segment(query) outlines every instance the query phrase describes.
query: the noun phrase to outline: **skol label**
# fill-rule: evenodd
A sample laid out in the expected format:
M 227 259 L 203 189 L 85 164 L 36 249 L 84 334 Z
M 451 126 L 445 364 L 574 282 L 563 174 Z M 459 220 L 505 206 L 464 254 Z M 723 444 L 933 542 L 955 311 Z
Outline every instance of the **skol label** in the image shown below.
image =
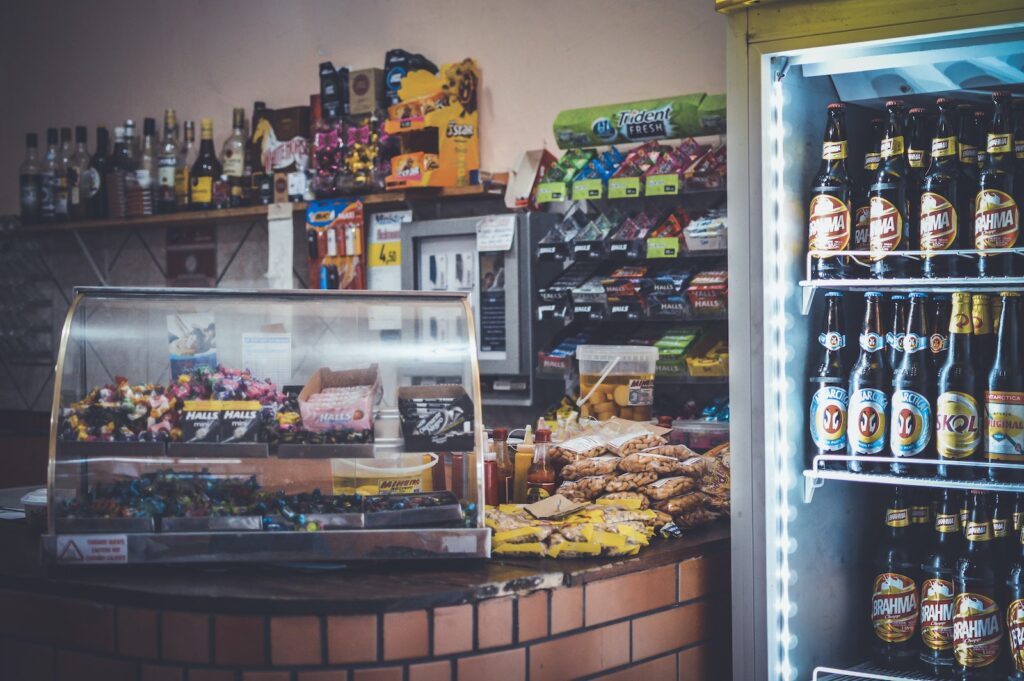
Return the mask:
M 981 441 L 980 418 L 976 399 L 969 394 L 957 391 L 948 391 L 939 396 L 936 403 L 936 446 L 940 457 L 948 459 L 964 459 L 976 451 Z
M 875 633 L 878 638 L 889 643 L 897 643 L 909 640 L 915 633 L 919 615 L 917 587 L 913 580 L 906 576 L 896 573 L 882 573 L 875 578 L 872 599 L 872 621 Z
M 954 599 L 953 633 L 955 658 L 960 665 L 969 668 L 982 668 L 993 664 L 999 656 L 1001 639 L 1003 634 L 998 606 L 992 599 L 982 594 L 967 592 L 957 594 Z
M 890 449 L 896 457 L 909 457 L 918 455 L 926 448 L 930 440 L 931 407 L 923 395 L 909 390 L 902 389 L 894 391 L 892 399 L 892 429 L 890 437 Z
M 884 197 L 874 196 L 870 198 L 870 251 L 875 252 L 887 252 L 896 250 L 900 243 L 902 236 L 902 216 L 896 205 Z
M 810 408 L 810 427 L 812 439 L 816 447 L 823 451 L 841 451 L 846 447 L 847 413 L 847 392 L 844 388 L 836 387 L 824 387 L 817 390 L 812 398 Z
M 1006 623 L 1011 655 L 1011 662 L 1015 671 L 1024 672 L 1024 600 L 1016 600 L 1009 605 L 1007 609 Z
M 1007 193 L 994 189 L 985 189 L 978 192 L 975 205 L 975 244 L 977 249 L 1010 248 L 1015 246 L 1019 235 L 1019 208 L 1013 198 Z
M 924 192 L 921 196 L 920 225 L 921 235 L 921 250 L 945 250 L 950 248 L 956 239 L 957 231 L 957 214 L 952 204 L 945 196 L 932 192 Z
M 997 391 L 985 391 L 987 433 L 986 450 L 990 458 L 995 460 L 1020 463 L 1024 462 L 1024 393 Z
M 810 232 L 813 237 L 815 250 L 835 251 L 846 250 L 849 245 L 851 237 L 851 216 L 850 207 L 838 198 L 828 194 L 819 194 L 810 201 Z
M 865 388 L 856 390 L 850 395 L 848 418 L 850 425 L 848 435 L 851 450 L 853 454 L 869 456 L 882 454 L 885 444 L 887 397 L 885 392 L 875 389 Z
M 953 646 L 953 585 L 951 581 L 943 579 L 928 579 L 923 582 L 921 589 L 920 622 L 921 637 L 925 646 L 933 650 L 951 650 Z

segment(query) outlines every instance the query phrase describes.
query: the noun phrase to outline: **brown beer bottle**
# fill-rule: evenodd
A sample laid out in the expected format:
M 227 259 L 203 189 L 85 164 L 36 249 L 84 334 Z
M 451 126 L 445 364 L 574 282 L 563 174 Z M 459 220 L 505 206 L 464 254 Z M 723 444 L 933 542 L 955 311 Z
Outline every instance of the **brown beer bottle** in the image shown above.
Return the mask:
M 996 336 L 994 332 L 992 311 L 993 307 L 990 295 L 983 294 L 972 294 L 972 320 L 974 336 L 973 347 L 976 371 L 983 377 L 987 376 L 991 368 L 996 346 Z
M 913 224 L 917 217 L 911 215 L 908 186 L 905 141 L 902 124 L 903 102 L 895 99 L 885 102 L 889 116 L 881 146 L 881 163 L 869 191 L 870 203 L 870 245 L 872 265 L 872 275 L 877 278 L 897 278 L 911 276 L 916 273 L 908 260 L 900 256 L 900 252 L 908 250 L 919 241 L 913 237 Z
M 1020 349 L 1020 294 L 1013 292 L 1003 292 L 998 338 L 993 364 L 989 373 L 985 395 L 986 427 L 985 451 L 987 460 L 991 463 L 1008 463 L 1018 465 L 1013 469 L 989 468 L 989 477 L 994 480 L 1009 482 L 1018 482 L 1024 480 L 1024 376 L 1021 372 Z
M 997 564 L 1003 564 L 1011 558 L 1011 531 L 1012 521 L 1010 503 L 1011 494 L 997 492 L 992 495 L 991 515 L 993 556 Z
M 951 308 L 951 300 L 949 295 L 940 293 L 931 295 L 932 312 L 929 318 L 929 328 L 930 332 L 929 345 L 932 362 L 936 376 L 943 365 L 948 352 L 948 345 Z
M 1013 681 L 1024 681 L 1024 532 L 1018 531 L 1014 536 L 1013 554 L 1009 563 L 1009 568 L 1006 580 L 1007 592 L 1006 624 L 1009 674 L 1007 678 Z
M 958 156 L 963 174 L 968 178 L 968 183 L 971 187 L 976 186 L 978 176 L 978 142 L 974 116 L 974 107 L 969 104 L 959 104 L 956 109 L 958 120 Z M 972 216 L 973 214 L 973 197 L 972 199 Z
M 986 494 L 972 489 L 970 513 L 965 532 L 965 543 L 954 574 L 953 632 L 954 646 L 954 678 L 964 681 L 996 680 L 1003 643 L 1004 626 L 998 600 L 995 569 L 992 552 L 992 530 L 988 515 Z
M 972 327 L 970 294 L 965 292 L 952 293 L 953 307 L 949 323 L 949 347 L 944 365 L 938 373 L 936 408 L 936 449 L 940 460 L 979 462 L 981 453 L 981 416 L 978 399 L 982 392 L 980 375 L 975 369 L 972 354 L 973 331 Z M 982 473 L 975 467 L 956 467 L 943 465 L 938 467 L 940 477 L 963 479 L 973 479 Z
M 847 455 L 852 456 L 883 456 L 887 442 L 886 427 L 888 396 L 891 385 L 891 374 L 886 355 L 880 308 L 883 294 L 879 292 L 866 292 L 865 297 L 865 316 L 859 339 L 860 353 L 850 373 L 848 397 Z M 878 469 L 879 465 L 865 464 L 858 461 L 849 461 L 847 468 L 853 472 Z
M 889 330 L 886 334 L 887 356 L 888 365 L 892 371 L 896 370 L 901 361 L 903 353 L 903 338 L 905 334 L 907 323 L 907 309 L 908 305 L 906 296 L 899 294 L 891 295 L 892 311 L 892 316 Z
M 920 659 L 927 672 L 934 676 L 949 676 L 953 662 L 953 633 L 952 626 L 954 593 L 952 580 L 961 548 L 961 527 L 953 493 L 949 488 L 942 490 L 940 502 L 930 534 L 930 543 L 924 553 L 920 599 L 920 628 L 922 644 Z
M 1024 271 L 1020 257 L 1011 253 L 998 253 L 999 249 L 1015 248 L 1018 242 L 1020 226 L 1019 207 L 1016 202 L 1018 191 L 1016 187 L 1014 145 L 1009 92 L 998 91 L 992 94 L 995 106 L 986 145 L 987 156 L 979 174 L 978 190 L 975 201 L 975 244 L 977 249 L 993 249 L 997 253 L 982 255 L 979 259 L 978 271 L 980 276 L 1019 276 Z
M 928 340 L 925 321 L 926 294 L 917 292 L 910 294 L 907 330 L 903 340 L 903 354 L 900 365 L 894 370 L 889 422 L 890 426 L 889 451 L 894 460 L 889 468 L 894 475 L 909 475 L 913 469 L 900 461 L 906 458 L 916 457 L 928 458 L 933 449 L 934 415 L 934 377 L 927 351 Z
M 865 153 L 863 171 L 860 185 L 857 191 L 856 211 L 854 216 L 853 237 L 853 251 L 868 251 L 870 247 L 870 203 L 869 198 L 870 188 L 880 164 L 880 149 L 883 130 L 883 120 L 875 117 L 871 122 L 871 148 Z
M 813 250 L 835 252 L 850 250 L 854 190 L 847 169 L 848 144 L 844 119 L 846 107 L 843 103 L 828 104 L 828 118 L 822 145 L 822 160 L 819 170 L 812 183 L 809 213 L 809 232 Z M 814 276 L 821 279 L 842 278 L 846 275 L 847 265 L 843 257 L 815 258 Z
M 843 294 L 839 292 L 830 292 L 825 295 L 826 309 L 822 330 L 817 337 L 822 348 L 808 378 L 812 386 L 809 413 L 809 429 L 812 455 L 838 455 L 845 451 L 847 444 L 847 412 L 848 400 L 847 389 L 849 374 L 844 358 L 844 349 L 846 345 L 846 328 L 842 306 Z
M 914 558 L 910 537 L 909 505 L 902 487 L 895 487 L 892 499 L 886 508 L 884 529 L 880 536 L 874 562 L 871 617 L 875 636 L 872 647 L 873 658 L 881 665 L 898 669 L 908 669 L 913 667 L 918 656 L 916 631 L 919 619 L 918 585 L 919 565 Z
M 955 114 L 952 101 L 941 97 L 938 101 L 939 119 L 931 145 L 931 162 L 921 184 L 919 224 L 920 228 L 920 251 L 943 251 L 951 249 L 974 249 L 973 226 L 973 185 L 963 173 L 957 154 L 958 145 L 955 130 Z M 968 262 L 961 257 L 943 256 L 933 258 L 925 256 L 922 263 L 924 277 L 950 277 L 964 276 L 969 273 L 962 263 Z

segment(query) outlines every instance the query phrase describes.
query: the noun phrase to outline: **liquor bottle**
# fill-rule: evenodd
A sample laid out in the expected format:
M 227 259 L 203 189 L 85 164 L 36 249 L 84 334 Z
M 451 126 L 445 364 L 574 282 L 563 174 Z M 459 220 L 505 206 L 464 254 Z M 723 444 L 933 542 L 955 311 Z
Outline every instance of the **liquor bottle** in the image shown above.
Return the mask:
M 34 224 L 40 222 L 41 216 L 41 204 L 42 184 L 41 166 L 38 155 L 38 137 L 36 133 L 26 133 L 26 156 L 19 169 L 19 180 L 21 219 L 23 224 Z
M 895 475 L 908 475 L 912 469 L 899 460 L 911 457 L 928 458 L 932 447 L 932 434 L 934 429 L 932 388 L 934 375 L 930 367 L 930 360 L 926 351 L 928 343 L 925 321 L 926 294 L 914 292 L 910 294 L 907 331 L 903 339 L 903 354 L 900 365 L 893 372 L 893 389 L 890 411 L 890 454 L 895 459 L 889 468 Z
M 978 143 L 974 115 L 974 106 L 967 104 L 959 104 L 956 108 L 958 123 L 958 156 L 963 174 L 968 178 L 968 186 L 975 186 L 978 179 Z
M 894 372 L 901 362 L 903 351 L 903 338 L 905 334 L 907 323 L 907 300 L 905 295 L 896 294 L 891 297 L 892 307 L 892 316 L 889 330 L 886 334 L 887 357 L 888 367 Z
M 127 127 L 115 127 L 115 139 L 112 164 L 114 168 L 122 171 L 125 175 L 134 178 L 135 172 L 137 165 L 137 159 L 134 154 Z
M 1012 523 L 1010 493 L 1004 493 L 997 492 L 992 495 L 991 515 L 993 556 L 996 564 L 1006 564 L 1011 558 L 1011 529 Z
M 1005 91 L 998 91 L 992 94 L 995 105 L 990 131 L 987 136 L 987 156 L 979 174 L 978 189 L 975 201 L 975 244 L 977 249 L 995 249 L 1014 248 L 1018 242 L 1020 227 L 1020 216 L 1016 198 L 1018 190 L 1016 186 L 1014 146 L 1009 93 Z M 1024 270 L 1020 257 L 1011 253 L 980 255 L 978 266 L 979 276 L 1019 276 Z
M 243 205 L 244 192 L 243 185 L 245 166 L 245 148 L 246 140 L 244 114 L 244 108 L 234 108 L 232 119 L 232 133 L 223 144 L 221 157 L 224 175 L 227 177 L 229 185 L 229 202 L 232 207 L 237 207 Z
M 937 102 L 939 110 L 939 119 L 931 146 L 931 162 L 921 184 L 920 211 L 920 251 L 944 251 L 950 249 L 973 249 L 973 189 L 970 181 L 964 174 L 958 157 L 953 104 L 950 99 L 940 98 Z M 925 256 L 922 264 L 924 277 L 956 277 L 968 274 L 961 258 L 948 256 L 932 258 Z
M 160 146 L 157 164 L 157 193 L 155 206 L 158 213 L 174 213 L 177 208 L 176 191 L 175 186 L 179 151 L 178 128 L 175 111 L 167 108 L 164 115 L 163 136 Z
M 86 200 L 88 217 L 95 219 L 107 218 L 108 214 L 108 199 L 105 182 L 107 174 L 111 167 L 109 140 L 109 134 L 105 126 L 97 126 L 96 135 L 96 151 L 91 159 L 90 170 L 92 177 L 92 185 Z
M 264 170 L 261 145 L 254 140 L 260 122 L 263 118 L 266 107 L 265 101 L 254 101 L 251 123 L 251 132 L 246 143 L 245 157 L 246 175 L 250 177 L 250 204 L 268 205 L 273 202 L 273 193 L 271 177 Z
M 849 381 L 849 392 L 847 450 L 849 456 L 883 456 L 885 451 L 888 396 L 891 384 L 891 374 L 887 360 L 881 314 L 882 292 L 866 292 L 865 297 L 865 312 L 863 325 L 859 338 L 860 353 L 851 371 Z M 879 466 L 850 460 L 847 467 L 852 472 L 878 470 Z
M 182 144 L 178 151 L 175 174 L 175 195 L 177 207 L 180 210 L 189 207 L 190 189 L 190 174 L 192 165 L 195 160 L 194 125 L 192 121 L 185 122 Z
M 75 131 L 75 148 L 68 162 L 67 171 L 69 190 L 69 217 L 74 220 L 82 220 L 88 216 L 88 206 L 87 202 L 93 191 L 92 186 L 95 174 L 91 167 L 91 160 L 87 148 L 87 130 L 85 126 L 76 126 Z
M 557 486 L 556 481 L 557 476 L 550 462 L 548 455 L 551 438 L 551 431 L 545 428 L 535 431 L 534 452 L 534 457 L 527 472 L 526 492 L 527 498 L 527 503 L 534 503 L 554 494 Z
M 137 140 L 135 136 L 135 124 L 133 119 L 126 119 L 124 123 L 124 127 L 125 143 L 132 158 L 136 160 L 136 167 L 139 154 L 139 148 Z
M 43 156 L 40 168 L 41 185 L 40 222 L 53 222 L 56 218 L 56 206 L 57 176 L 59 160 L 58 143 L 58 130 L 54 128 L 47 128 L 47 149 Z
M 902 125 L 903 105 L 902 100 L 890 100 L 885 103 L 889 116 L 881 146 L 881 162 L 870 189 L 870 245 L 872 264 L 872 275 L 877 278 L 897 278 L 914 275 L 914 269 L 906 259 L 900 256 L 899 252 L 908 250 L 916 243 L 914 222 L 917 217 L 910 214 L 905 141 Z
M 108 213 L 109 217 L 116 218 L 125 217 L 127 208 L 126 191 L 129 178 L 134 179 L 135 160 L 132 156 L 131 149 L 126 143 L 124 126 L 116 126 L 114 130 L 114 145 L 108 171 L 104 179 L 106 189 Z
M 972 322 L 974 337 L 973 346 L 975 367 L 980 376 L 986 377 L 991 369 L 996 347 L 996 338 L 993 327 L 992 305 L 989 296 L 985 294 L 972 294 Z M 998 303 L 998 297 L 994 302 Z
M 156 146 L 156 138 L 155 119 L 148 117 L 144 119 L 142 144 L 136 171 L 136 181 L 138 186 L 146 190 L 151 190 L 158 176 L 158 152 Z
M 932 365 L 936 375 L 943 366 L 948 349 L 948 337 L 951 312 L 951 300 L 949 294 L 933 294 L 930 298 L 932 309 L 928 316 L 929 340 L 929 346 Z
M 822 142 L 822 159 L 818 172 L 812 182 L 809 215 L 809 234 L 813 249 L 819 251 L 838 252 L 850 249 L 854 189 L 847 170 L 848 143 L 844 120 L 846 105 L 842 103 L 830 103 L 827 108 L 828 118 Z M 847 266 L 844 259 L 839 257 L 814 258 L 814 276 L 821 279 L 840 278 L 845 277 Z
M 954 573 L 953 637 L 954 641 L 953 678 L 964 680 L 996 679 L 1002 643 L 1003 632 L 992 552 L 992 532 L 987 510 L 987 501 L 984 492 L 971 490 L 970 514 L 965 530 L 965 542 Z
M 492 436 L 496 457 L 499 503 L 513 503 L 514 493 L 513 481 L 514 477 L 514 466 L 508 446 L 508 428 L 499 428 L 492 429 Z
M 895 669 L 911 669 L 918 658 L 916 632 L 919 619 L 918 585 L 919 581 L 919 563 L 915 559 L 910 539 L 909 507 L 902 487 L 895 487 L 893 497 L 886 509 L 884 530 L 878 538 L 878 547 L 874 560 L 871 618 L 875 635 L 872 647 L 872 656 L 878 664 Z
M 191 168 L 190 177 L 190 197 L 189 202 L 192 209 L 201 210 L 214 208 L 213 184 L 222 176 L 222 167 L 215 154 L 213 142 L 213 133 L 212 118 L 206 117 L 201 120 L 201 139 L 197 157 Z
M 953 293 L 953 307 L 949 322 L 949 347 L 944 364 L 938 373 L 936 408 L 936 447 L 939 458 L 943 460 L 978 462 L 981 455 L 981 414 L 979 410 L 978 399 L 982 392 L 980 380 L 982 375 L 975 370 L 972 348 L 973 331 L 972 327 L 970 294 L 963 292 Z M 943 478 L 972 479 L 979 476 L 975 467 L 959 467 L 939 466 L 937 473 Z
M 826 307 L 823 328 L 817 339 L 822 348 L 810 376 L 812 391 L 809 413 L 809 426 L 811 445 L 811 455 L 831 455 L 842 454 L 847 445 L 847 412 L 848 400 L 847 389 L 849 373 L 843 357 L 846 340 L 845 332 L 846 328 L 842 307 L 843 293 L 830 292 L 825 295 Z
M 71 134 L 70 128 L 64 127 L 60 129 L 60 142 L 55 173 L 55 187 L 54 200 L 55 216 L 58 221 L 65 221 L 69 219 L 69 193 L 68 164 L 72 153 Z
M 946 677 L 950 675 L 953 662 L 953 576 L 961 548 L 961 528 L 953 492 L 947 488 L 942 490 L 940 502 L 930 534 L 930 544 L 924 553 L 920 600 L 920 628 L 922 645 L 920 659 L 927 672 L 933 676 Z
M 987 421 L 985 451 L 989 463 L 1018 464 L 1018 469 L 989 468 L 989 479 L 1007 482 L 1019 482 L 1024 480 L 1024 398 L 1024 378 L 1020 356 L 1020 294 L 1013 292 L 1003 292 L 999 331 L 994 360 L 988 376 L 985 398 L 985 408 Z
M 1008 643 L 1008 653 L 1009 679 L 1013 681 L 1024 681 L 1024 532 L 1019 530 L 1013 535 L 1014 541 L 1012 555 L 1006 580 L 1007 591 L 1006 626 L 1006 636 Z
M 870 188 L 880 163 L 880 149 L 883 130 L 883 121 L 879 117 L 871 120 L 871 135 L 872 147 L 865 153 L 863 171 L 860 185 L 857 191 L 857 197 L 853 231 L 853 250 L 860 251 L 868 251 L 870 247 L 870 203 L 869 198 Z

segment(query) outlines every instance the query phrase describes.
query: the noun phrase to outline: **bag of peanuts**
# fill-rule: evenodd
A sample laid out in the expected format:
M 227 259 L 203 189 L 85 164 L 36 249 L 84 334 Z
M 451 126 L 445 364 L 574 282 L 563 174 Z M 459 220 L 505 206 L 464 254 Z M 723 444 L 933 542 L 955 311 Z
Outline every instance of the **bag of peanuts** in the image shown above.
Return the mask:
M 564 465 L 574 463 L 580 459 L 597 457 L 605 453 L 607 449 L 605 441 L 596 435 L 583 435 L 551 446 L 551 457 L 554 462 Z
M 657 446 L 666 444 L 666 440 L 661 436 L 651 432 L 645 431 L 633 431 L 610 439 L 607 446 L 610 451 L 619 456 L 625 456 Z

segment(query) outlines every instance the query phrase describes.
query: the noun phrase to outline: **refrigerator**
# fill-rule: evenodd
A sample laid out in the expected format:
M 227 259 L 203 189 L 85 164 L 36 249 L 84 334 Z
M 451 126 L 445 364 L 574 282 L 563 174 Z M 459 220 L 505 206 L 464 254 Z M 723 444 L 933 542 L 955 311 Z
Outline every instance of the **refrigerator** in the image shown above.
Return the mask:
M 1024 93 L 1024 2 L 1015 1 L 899 0 L 774 1 L 762 4 L 717 0 L 718 9 L 728 12 L 727 56 L 729 140 L 730 292 L 730 379 L 733 476 L 732 501 L 732 588 L 733 678 L 744 681 L 846 678 L 920 678 L 865 671 L 870 626 L 870 586 L 864 570 L 879 523 L 879 506 L 892 483 L 823 479 L 810 470 L 807 441 L 809 385 L 807 357 L 816 346 L 825 289 L 808 283 L 807 209 L 811 180 L 819 164 L 827 103 L 846 101 L 850 142 L 849 167 L 859 174 L 870 118 L 882 112 L 885 99 L 902 98 L 911 106 L 929 104 L 943 94 L 983 103 L 994 89 L 1010 88 L 1018 98 Z M 848 328 L 859 328 L 860 292 L 874 287 L 853 284 L 846 289 L 857 304 L 847 316 Z M 1002 288 L 1024 289 L 1024 279 L 1004 282 Z M 915 286 L 913 290 L 942 290 L 935 286 Z

